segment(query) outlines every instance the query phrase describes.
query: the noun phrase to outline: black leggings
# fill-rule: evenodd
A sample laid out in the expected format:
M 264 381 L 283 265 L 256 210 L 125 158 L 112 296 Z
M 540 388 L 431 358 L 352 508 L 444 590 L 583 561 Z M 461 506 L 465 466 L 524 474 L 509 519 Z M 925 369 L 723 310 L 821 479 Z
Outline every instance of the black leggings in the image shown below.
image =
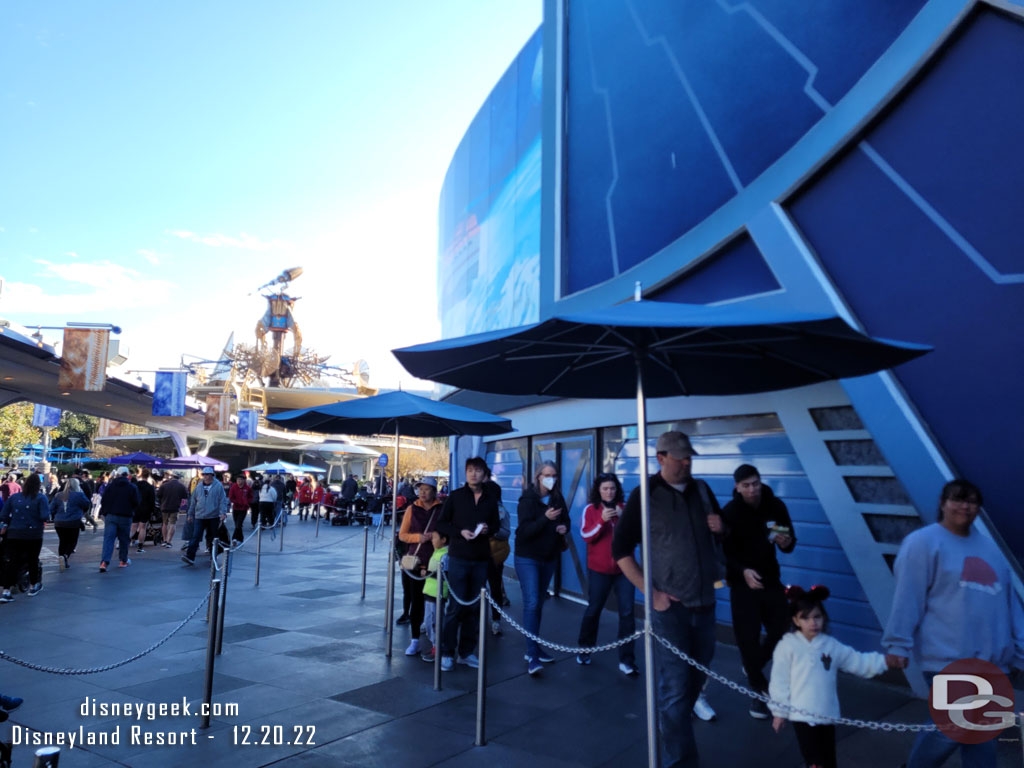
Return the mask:
M 408 613 L 410 617 L 411 637 L 417 640 L 420 636 L 420 629 L 423 622 L 425 610 L 425 603 L 423 591 L 424 582 L 411 579 L 404 570 L 401 572 L 404 597 L 408 597 L 409 603 Z
M 4 544 L 4 550 L 7 558 L 7 563 L 2 584 L 5 589 L 9 589 L 17 583 L 17 578 L 20 571 L 27 567 L 29 571 L 30 583 L 35 584 L 41 582 L 41 570 L 39 558 L 43 542 L 42 538 L 36 539 L 13 539 L 7 537 Z
M 793 722 L 794 728 L 801 753 L 806 765 L 824 768 L 836 768 L 835 725 L 812 725 L 801 722 Z
M 59 539 L 58 556 L 68 556 L 72 554 L 77 545 L 81 528 L 79 523 L 75 523 L 73 527 L 54 526 Z

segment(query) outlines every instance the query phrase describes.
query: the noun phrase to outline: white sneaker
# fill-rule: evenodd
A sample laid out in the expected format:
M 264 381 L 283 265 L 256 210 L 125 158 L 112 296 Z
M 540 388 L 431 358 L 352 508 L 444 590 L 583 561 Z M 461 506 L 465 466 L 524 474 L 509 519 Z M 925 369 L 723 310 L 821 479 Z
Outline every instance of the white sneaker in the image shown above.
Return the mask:
M 693 707 L 693 712 L 695 716 L 704 721 L 712 721 L 716 719 L 717 715 L 706 699 L 703 693 L 700 694 Z
M 500 621 L 492 621 L 491 626 L 492 635 L 497 636 L 502 635 L 502 630 Z
M 451 671 L 454 666 L 454 661 L 453 657 L 447 656 L 442 656 L 441 661 L 441 667 L 442 671 Z
M 420 645 L 419 638 L 414 638 L 416 639 L 412 639 L 409 645 L 405 651 L 405 656 L 413 656 L 419 654 Z

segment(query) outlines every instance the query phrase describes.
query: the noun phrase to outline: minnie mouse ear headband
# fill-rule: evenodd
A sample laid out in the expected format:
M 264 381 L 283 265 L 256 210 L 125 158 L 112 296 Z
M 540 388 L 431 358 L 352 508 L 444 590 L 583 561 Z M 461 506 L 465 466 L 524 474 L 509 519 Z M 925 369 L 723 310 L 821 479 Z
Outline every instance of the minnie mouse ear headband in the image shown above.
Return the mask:
M 820 585 L 815 585 L 808 591 L 797 585 L 792 585 L 786 589 L 786 597 L 791 606 L 802 600 L 807 600 L 817 602 L 824 602 L 830 595 L 830 591 L 826 586 Z

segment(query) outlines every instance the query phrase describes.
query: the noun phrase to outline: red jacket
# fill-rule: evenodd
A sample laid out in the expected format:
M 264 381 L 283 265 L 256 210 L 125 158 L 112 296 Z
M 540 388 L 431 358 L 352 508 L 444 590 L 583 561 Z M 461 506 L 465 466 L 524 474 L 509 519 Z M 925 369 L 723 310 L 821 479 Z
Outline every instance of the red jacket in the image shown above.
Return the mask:
M 232 483 L 227 494 L 233 510 L 248 510 L 253 499 L 253 494 L 251 489 L 247 485 L 241 486 L 237 483 Z
M 589 569 L 605 574 L 616 575 L 622 572 L 612 555 L 612 541 L 615 528 L 622 516 L 617 516 L 608 521 L 602 520 L 602 506 L 592 504 L 587 506 L 581 519 L 581 534 L 587 545 L 587 565 Z M 621 514 L 624 505 L 620 505 L 619 509 Z

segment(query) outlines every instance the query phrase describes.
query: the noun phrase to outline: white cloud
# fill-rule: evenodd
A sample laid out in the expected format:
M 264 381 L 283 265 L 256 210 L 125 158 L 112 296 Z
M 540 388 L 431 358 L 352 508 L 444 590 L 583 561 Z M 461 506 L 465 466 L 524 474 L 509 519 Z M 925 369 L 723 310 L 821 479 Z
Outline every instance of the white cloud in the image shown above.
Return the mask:
M 106 261 L 90 263 L 80 261 L 57 264 L 37 259 L 36 262 L 45 268 L 37 274 L 38 283 L 11 282 L 7 284 L 0 309 L 6 314 L 58 314 L 73 319 L 74 315 L 99 311 L 109 313 L 112 308 L 152 307 L 164 304 L 174 286 L 165 280 L 145 279 L 136 270 Z M 73 292 L 74 287 L 91 289 L 83 292 Z M 65 290 L 62 283 L 72 283 L 71 290 Z
M 213 247 L 229 247 L 260 251 L 288 248 L 290 244 L 285 241 L 278 239 L 267 241 L 262 240 L 258 237 L 247 233 L 240 233 L 237 237 L 218 233 L 204 235 L 185 230 L 166 230 L 167 234 L 183 239 Z
M 140 249 L 136 252 L 147 260 L 151 264 L 155 266 L 159 264 L 161 259 L 160 255 L 154 251 L 147 249 Z
M 79 254 L 75 252 L 65 252 L 64 256 L 68 256 L 72 258 L 79 258 Z

